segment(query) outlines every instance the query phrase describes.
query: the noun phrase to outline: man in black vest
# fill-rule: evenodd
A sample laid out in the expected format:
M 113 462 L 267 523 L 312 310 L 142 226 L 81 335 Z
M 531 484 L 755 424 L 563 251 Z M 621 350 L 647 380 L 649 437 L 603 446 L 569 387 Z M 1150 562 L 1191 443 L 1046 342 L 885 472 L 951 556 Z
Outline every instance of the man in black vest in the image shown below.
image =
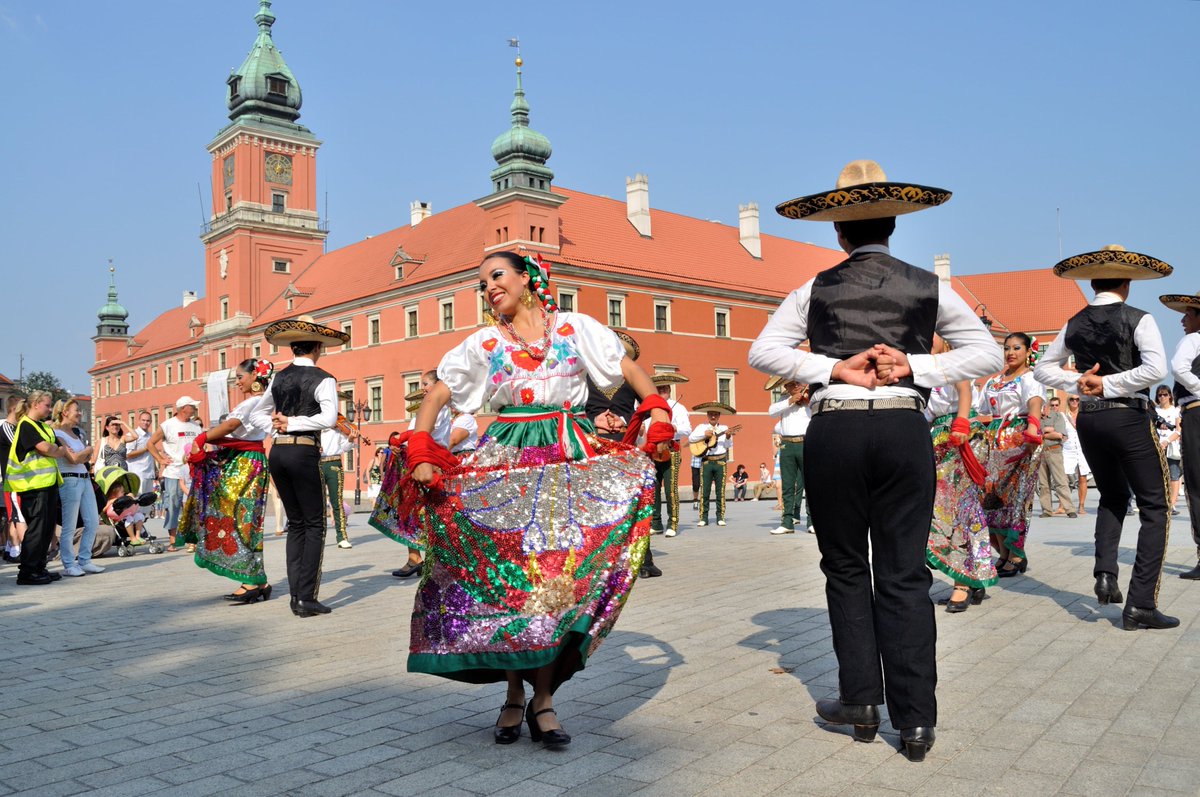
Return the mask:
M 1181 412 L 1181 431 L 1182 464 L 1185 482 L 1188 486 L 1187 497 L 1193 540 L 1197 547 L 1197 566 L 1179 575 L 1185 580 L 1200 580 L 1200 295 L 1164 295 L 1159 298 L 1164 305 L 1183 314 L 1181 321 L 1185 336 L 1180 342 L 1171 360 L 1170 367 L 1175 378 L 1174 391 L 1175 402 Z
M 1034 378 L 1049 387 L 1078 392 L 1081 398 L 1077 427 L 1081 445 L 1100 494 L 1095 531 L 1095 592 L 1101 605 L 1124 602 L 1123 626 L 1126 630 L 1176 628 L 1179 619 L 1163 615 L 1156 607 L 1169 524 L 1167 464 L 1154 427 L 1155 414 L 1148 389 L 1168 374 L 1162 337 L 1151 315 L 1126 304 L 1131 280 L 1169 276 L 1173 268 L 1161 261 L 1114 245 L 1062 260 L 1053 269 L 1057 277 L 1090 280 L 1096 295 L 1090 304 L 1070 319 L 1035 367 Z M 1139 509 L 1140 529 L 1127 602 L 1118 586 L 1118 548 L 1131 490 Z M 1063 368 L 1073 355 L 1074 371 Z
M 269 459 L 269 469 L 288 516 L 287 567 L 293 613 L 301 617 L 330 613 L 331 609 L 318 601 L 325 532 L 324 491 L 320 467 L 320 432 L 333 426 L 337 419 L 337 391 L 335 378 L 316 366 L 325 343 L 345 344 L 350 336 L 345 333 L 315 324 L 310 316 L 277 322 L 267 327 L 264 335 L 272 345 L 290 345 L 294 362 L 275 376 L 253 414 L 263 426 L 268 419 L 274 433 Z
M 836 189 L 783 203 L 776 210 L 791 218 L 832 221 L 848 259 L 795 290 L 783 302 L 750 349 L 749 365 L 766 373 L 811 386 L 812 419 L 805 436 L 804 479 L 809 493 L 809 511 L 821 553 L 834 649 L 839 663 L 840 697 L 816 702 L 819 715 L 832 724 L 852 724 L 856 740 L 872 741 L 881 722 L 877 706 L 885 700 L 909 760 L 921 761 L 934 741 L 936 720 L 936 629 L 925 550 L 933 512 L 936 479 L 931 437 L 922 412 L 930 388 L 996 372 L 1003 362 L 1000 347 L 962 299 L 934 275 L 892 257 L 887 245 L 898 215 L 942 204 L 951 194 L 941 189 L 890 182 L 876 162 L 856 160 L 843 170 Z M 954 347 L 947 354 L 930 355 L 935 331 Z M 807 339 L 811 353 L 796 347 Z

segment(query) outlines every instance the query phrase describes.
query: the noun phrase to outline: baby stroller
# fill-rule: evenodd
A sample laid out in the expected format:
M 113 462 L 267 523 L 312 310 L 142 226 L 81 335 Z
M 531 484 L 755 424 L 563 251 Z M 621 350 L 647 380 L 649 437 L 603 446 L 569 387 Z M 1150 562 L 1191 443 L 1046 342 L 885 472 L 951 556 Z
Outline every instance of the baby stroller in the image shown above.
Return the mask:
M 113 526 L 116 534 L 117 553 L 119 557 L 134 556 L 135 548 L 126 529 L 126 523 L 145 519 L 140 510 L 154 505 L 158 498 L 155 492 L 138 493 L 141 478 L 116 466 L 106 466 L 98 471 L 95 476 L 96 494 L 101 522 Z M 147 533 L 143 537 L 146 542 L 146 550 L 153 554 L 161 554 L 167 550 L 167 545 Z M 109 500 L 108 496 L 115 487 L 121 487 L 124 493 Z

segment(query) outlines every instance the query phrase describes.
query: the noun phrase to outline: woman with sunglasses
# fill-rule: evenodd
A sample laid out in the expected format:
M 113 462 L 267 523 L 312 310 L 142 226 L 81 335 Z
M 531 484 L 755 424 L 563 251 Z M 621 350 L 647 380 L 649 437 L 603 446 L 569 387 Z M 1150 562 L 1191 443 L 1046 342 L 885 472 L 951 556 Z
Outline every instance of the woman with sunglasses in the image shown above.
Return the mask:
M 1176 506 L 1178 500 L 1182 475 L 1182 457 L 1180 441 L 1181 436 L 1180 419 L 1180 409 L 1175 405 L 1171 389 L 1166 385 L 1161 385 L 1156 389 L 1155 424 L 1160 446 L 1163 450 L 1168 466 L 1170 483 L 1169 490 L 1170 514 L 1177 517 L 1180 513 Z

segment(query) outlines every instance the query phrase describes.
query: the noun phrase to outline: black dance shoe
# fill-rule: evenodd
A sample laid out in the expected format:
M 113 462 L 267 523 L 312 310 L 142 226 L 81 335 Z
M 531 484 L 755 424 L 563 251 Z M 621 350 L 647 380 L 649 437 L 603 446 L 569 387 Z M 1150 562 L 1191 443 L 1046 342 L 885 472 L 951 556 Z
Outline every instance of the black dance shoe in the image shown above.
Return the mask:
M 880 722 L 878 707 L 874 705 L 850 705 L 842 703 L 840 699 L 824 699 L 816 701 L 817 714 L 828 723 L 842 725 L 852 725 L 854 729 L 854 740 L 862 742 L 870 742 L 875 739 Z
M 1094 590 L 1100 605 L 1106 605 L 1110 603 L 1120 604 L 1124 602 L 1123 595 L 1117 583 L 1116 575 L 1102 572 L 1096 576 L 1096 580 Z
M 1149 629 L 1168 629 L 1177 627 L 1180 623 L 1179 618 L 1164 615 L 1156 607 L 1142 608 L 1130 606 L 1126 606 L 1122 613 L 1123 626 L 1124 630 L 1137 630 L 1143 626 Z
M 423 562 L 418 562 L 414 563 L 410 562 L 400 569 L 393 571 L 392 575 L 398 578 L 408 578 L 420 572 L 422 568 Z
M 531 699 L 526 709 L 525 716 L 529 729 L 532 741 L 537 742 L 542 742 L 545 747 L 554 748 L 568 745 L 571 741 L 571 736 L 562 728 L 543 731 L 536 722 L 536 717 L 548 713 L 555 714 L 554 708 L 547 708 L 537 712 L 533 711 Z
M 1179 574 L 1179 578 L 1187 580 L 1200 580 L 1200 561 L 1193 569 L 1192 569 Z
M 522 721 L 519 719 L 515 725 L 509 726 L 503 726 L 499 724 L 501 718 L 497 718 L 497 723 L 494 727 L 494 740 L 496 744 L 500 744 L 507 745 L 513 743 L 520 739 Z M 506 703 L 502 706 L 501 713 L 502 717 L 505 710 L 513 709 L 520 711 L 524 709 L 524 704 L 517 704 Z
M 307 617 L 317 615 L 323 615 L 331 613 L 332 609 L 316 600 L 297 600 L 292 607 L 293 614 L 302 617 Z
M 1011 559 L 1004 559 L 997 567 L 997 576 L 1000 578 L 1010 578 L 1026 572 L 1028 565 L 1028 560 L 1024 559 L 1015 562 Z
M 927 751 L 931 749 L 936 737 L 934 726 L 920 726 L 915 728 L 901 729 L 901 744 L 908 759 L 913 762 L 923 762 Z

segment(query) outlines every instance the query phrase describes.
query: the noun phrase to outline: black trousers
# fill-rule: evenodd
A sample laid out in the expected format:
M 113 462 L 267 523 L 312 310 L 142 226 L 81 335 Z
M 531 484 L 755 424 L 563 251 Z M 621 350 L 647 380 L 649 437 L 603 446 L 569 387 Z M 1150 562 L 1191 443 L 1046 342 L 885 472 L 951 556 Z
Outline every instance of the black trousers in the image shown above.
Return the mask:
M 1119 407 L 1089 412 L 1080 411 L 1077 424 L 1081 446 L 1100 494 L 1095 531 L 1095 557 L 1094 574 L 1118 574 L 1118 549 L 1131 491 L 1138 505 L 1140 526 L 1134 564 L 1128 591 L 1127 605 L 1142 608 L 1156 607 L 1169 526 L 1168 505 L 1168 471 L 1164 452 L 1160 445 L 1153 423 L 1154 411 Z
M 44 571 L 46 567 L 46 557 L 50 546 L 54 538 L 56 526 L 61 522 L 61 510 L 58 487 L 48 487 L 19 493 L 22 514 L 25 518 L 27 526 L 22 545 L 18 574 L 28 576 Z
M 1189 511 L 1193 541 L 1197 546 L 1197 553 L 1200 558 L 1200 404 L 1191 404 L 1181 415 L 1182 436 L 1180 440 L 1182 452 L 1182 464 L 1184 479 L 1187 486 L 1187 504 Z
M 929 427 L 921 413 L 911 410 L 828 412 L 814 417 L 806 433 L 804 471 L 810 513 L 822 559 L 833 644 L 839 665 L 840 697 L 845 704 L 876 705 L 886 701 L 892 724 L 898 729 L 936 725 L 936 624 L 929 590 L 933 579 L 924 559 L 932 517 L 936 482 L 934 456 Z
M 316 445 L 276 444 L 271 447 L 269 458 L 269 468 L 288 517 L 286 552 L 287 571 L 291 597 L 301 600 L 316 600 L 319 593 L 322 560 L 325 540 L 324 486 L 320 469 L 320 451 Z

